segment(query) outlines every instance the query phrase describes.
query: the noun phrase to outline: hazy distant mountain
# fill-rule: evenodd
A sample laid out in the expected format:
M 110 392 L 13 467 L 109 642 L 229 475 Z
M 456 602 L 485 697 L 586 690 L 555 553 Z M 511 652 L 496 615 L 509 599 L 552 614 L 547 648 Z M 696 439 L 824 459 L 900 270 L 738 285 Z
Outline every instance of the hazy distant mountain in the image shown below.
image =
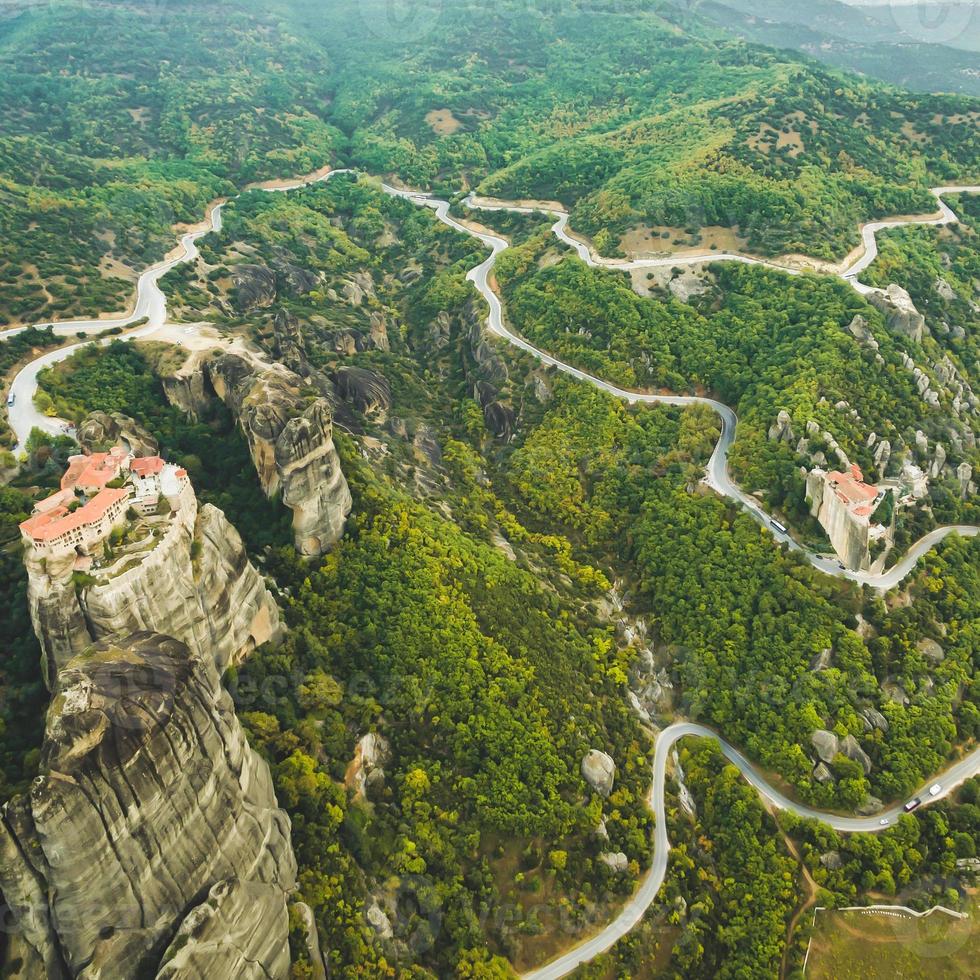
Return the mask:
M 778 5 L 766 0 L 675 0 L 680 5 L 749 40 L 778 47 L 793 48 L 824 61 L 918 91 L 945 91 L 980 95 L 980 2 L 919 3 L 913 1 L 884 4 L 879 0 L 782 0 Z

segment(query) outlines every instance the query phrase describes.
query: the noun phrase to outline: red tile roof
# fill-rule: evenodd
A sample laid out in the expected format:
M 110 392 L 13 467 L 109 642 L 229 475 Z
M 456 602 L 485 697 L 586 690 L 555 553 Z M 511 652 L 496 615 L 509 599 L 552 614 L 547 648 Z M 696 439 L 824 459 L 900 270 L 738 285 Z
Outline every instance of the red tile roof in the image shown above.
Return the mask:
M 128 454 L 117 446 L 108 453 L 96 453 L 86 456 L 74 456 L 69 458 L 69 465 L 61 481 L 62 489 L 78 486 L 82 488 L 101 488 L 119 476 L 121 467 Z
M 67 532 L 99 521 L 114 503 L 129 497 L 129 490 L 125 488 L 103 488 L 92 499 L 73 512 L 62 506 L 57 507 L 50 511 L 35 514 L 20 524 L 22 531 L 38 542 L 46 542 L 57 538 Z
M 827 479 L 839 497 L 850 507 L 859 507 L 854 512 L 860 516 L 865 516 L 871 511 L 866 509 L 867 505 L 878 497 L 879 491 L 877 487 L 863 482 L 863 475 L 861 470 L 856 464 L 852 464 L 848 472 L 833 471 L 827 474 Z
M 159 474 L 162 470 L 165 464 L 163 459 L 158 456 L 150 456 L 152 457 L 137 458 L 132 460 L 130 466 L 132 471 L 139 477 L 145 477 L 151 475 Z
M 84 470 L 88 464 L 88 457 L 81 455 L 77 455 L 69 458 L 68 467 L 61 480 L 60 485 L 62 489 L 69 489 L 75 486 L 79 476 Z

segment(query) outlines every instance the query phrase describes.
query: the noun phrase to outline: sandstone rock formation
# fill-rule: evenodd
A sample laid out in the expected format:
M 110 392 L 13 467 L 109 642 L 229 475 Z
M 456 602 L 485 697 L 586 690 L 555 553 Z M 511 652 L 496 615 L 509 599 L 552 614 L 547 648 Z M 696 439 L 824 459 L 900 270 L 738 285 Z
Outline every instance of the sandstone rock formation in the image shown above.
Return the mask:
M 192 495 L 188 504 L 168 519 L 164 517 L 146 540 L 152 550 L 144 551 L 138 542 L 132 554 L 123 553 L 98 568 L 93 567 L 81 581 L 73 573 L 74 557 L 38 559 L 29 550 L 24 554 L 29 577 L 28 598 L 32 621 L 42 649 L 43 673 L 50 687 L 60 668 L 98 638 L 141 630 L 166 631 L 198 653 L 211 655 L 219 672 L 279 633 L 279 608 L 255 567 L 249 562 L 241 538 L 220 510 L 207 503 L 198 510 Z
M 207 351 L 194 351 L 189 353 L 181 366 L 175 369 L 159 363 L 156 368 L 161 380 L 166 398 L 173 405 L 192 418 L 196 420 L 205 414 L 212 400 L 212 393 L 209 388 L 203 368 L 203 362 L 211 355 Z
M 853 761 L 858 762 L 862 767 L 865 775 L 870 774 L 872 767 L 872 763 L 870 758 L 864 751 L 853 735 L 849 734 L 840 741 L 840 750 L 842 754 Z
M 345 781 L 346 785 L 354 790 L 354 798 L 363 798 L 373 791 L 383 786 L 385 777 L 384 766 L 390 760 L 391 754 L 389 742 L 382 736 L 374 732 L 366 734 L 359 740 L 355 749 L 354 757 L 347 771 Z
M 500 386 L 508 380 L 508 372 L 506 366 L 488 339 L 483 317 L 471 304 L 467 307 L 466 315 L 470 323 L 468 340 L 476 377 Z
M 216 394 L 228 405 L 247 441 L 262 487 L 269 497 L 281 492 L 284 504 L 292 509 L 296 549 L 307 556 L 320 554 L 340 538 L 352 501 L 332 438 L 332 412 L 326 399 L 309 395 L 301 377 L 280 364 L 263 365 L 229 352 L 208 363 L 207 371 Z
M 254 309 L 271 306 L 277 295 L 275 273 L 263 265 L 241 264 L 235 266 L 232 271 L 234 287 L 234 296 L 233 301 L 235 309 L 240 312 L 247 312 Z
M 290 967 L 289 945 L 283 939 L 289 932 L 288 912 L 281 888 L 230 877 L 214 884 L 203 901 L 194 907 L 184 919 L 162 959 L 163 967 L 156 973 L 156 980 L 190 980 L 196 978 L 227 980 L 250 977 L 288 977 Z
M 609 869 L 616 873 L 626 873 L 629 865 L 628 857 L 625 853 L 621 852 L 606 852 L 599 855 L 599 861 L 606 865 Z
M 484 406 L 484 421 L 489 431 L 499 438 L 508 439 L 513 433 L 516 423 L 516 415 L 511 407 L 499 401 L 493 401 Z
M 375 348 L 379 350 L 386 351 L 390 351 L 390 341 L 387 316 L 380 311 L 373 311 L 370 318 L 369 336 L 370 344 Z
M 615 777 L 615 763 L 609 755 L 599 750 L 591 749 L 582 760 L 581 769 L 583 777 L 589 785 L 603 796 L 608 796 L 612 789 Z
M 341 287 L 341 293 L 344 299 L 352 306 L 360 306 L 366 298 L 376 298 L 374 282 L 370 273 L 366 270 L 358 270 L 350 275 Z
M 941 645 L 931 638 L 923 638 L 916 645 L 917 650 L 933 664 L 937 665 L 945 659 L 945 653 Z
M 839 752 L 839 744 L 837 736 L 833 733 L 826 730 L 818 729 L 812 733 L 810 741 L 820 760 L 826 763 L 831 763 Z
M 235 288 L 232 299 L 235 309 L 240 312 L 247 312 L 259 308 L 266 308 L 274 304 L 281 294 L 304 295 L 321 285 L 323 278 L 321 273 L 299 267 L 289 261 L 290 253 L 284 249 L 277 249 L 279 257 L 271 261 L 269 266 L 257 264 L 240 264 L 232 267 L 232 277 Z
M 710 291 L 712 287 L 712 280 L 706 276 L 698 274 L 691 270 L 687 270 L 670 280 L 668 287 L 670 293 L 681 302 L 688 303 L 692 297 L 700 296 Z
M 785 442 L 791 445 L 795 440 L 791 422 L 791 417 L 787 411 L 781 410 L 778 414 L 777 418 L 773 425 L 768 429 L 768 437 L 769 441 Z
M 902 468 L 899 478 L 900 489 L 902 496 L 911 496 L 915 501 L 926 497 L 929 492 L 929 477 L 921 468 L 917 466 L 906 456 L 903 461 Z
M 381 939 L 391 939 L 394 933 L 390 920 L 385 912 L 375 899 L 366 909 L 365 917 L 377 936 Z
M 412 440 L 416 457 L 432 466 L 438 466 L 442 461 L 443 454 L 435 429 L 424 423 L 420 423 Z
M 859 816 L 870 816 L 879 813 L 883 808 L 883 802 L 878 798 L 869 794 L 861 804 L 857 807 L 856 812 Z
M 916 308 L 908 292 L 898 284 L 890 284 L 886 290 L 872 290 L 867 297 L 871 303 L 885 314 L 886 324 L 891 331 L 906 337 L 917 343 L 921 342 L 926 329 L 924 317 Z
M 889 440 L 883 439 L 877 445 L 874 455 L 874 462 L 879 474 L 879 479 L 884 479 L 886 470 L 891 457 L 891 444 Z
M 850 333 L 861 345 L 877 351 L 879 346 L 872 333 L 865 318 L 859 314 L 856 314 L 846 328 Z
M 20 975 L 33 978 L 198 977 L 221 980 L 243 977 L 286 977 L 289 963 L 286 899 L 295 884 L 296 866 L 290 843 L 289 819 L 277 805 L 267 764 L 248 747 L 228 694 L 220 686 L 212 654 L 195 652 L 173 638 L 145 632 L 104 640 L 63 667 L 48 717 L 40 772 L 28 794 L 7 803 L 0 821 L 0 884 L 13 922 L 7 956 L 21 958 Z
M 273 324 L 276 359 L 298 373 L 305 374 L 309 373 L 303 330 L 297 317 L 283 309 L 278 309 L 273 318 Z
M 887 732 L 889 728 L 888 721 L 882 713 L 873 707 L 869 707 L 862 710 L 861 715 L 864 726 L 867 731 L 881 730 Z
M 813 777 L 817 782 L 824 783 L 828 783 L 834 780 L 833 774 L 827 765 L 823 762 L 819 762 L 813 769 Z
M 292 908 L 299 918 L 305 933 L 305 947 L 311 970 L 310 980 L 327 980 L 327 975 L 321 950 L 313 911 L 307 903 L 295 900 L 292 904 Z
M 819 861 L 822 866 L 830 870 L 839 870 L 843 865 L 843 860 L 839 851 L 833 850 L 820 854 Z
M 285 259 L 273 261 L 272 265 L 277 275 L 277 288 L 281 291 L 298 295 L 306 295 L 322 283 L 322 274 L 295 265 Z M 283 254 L 289 255 L 288 251 L 283 250 Z
M 351 403 L 360 411 L 366 414 L 386 412 L 391 406 L 392 399 L 390 384 L 384 376 L 378 372 L 356 366 L 341 366 L 334 372 L 333 377 L 337 394 L 343 400 Z
M 960 489 L 960 493 L 961 499 L 966 499 L 967 496 L 974 492 L 972 480 L 973 476 L 973 470 L 972 466 L 969 462 L 963 461 L 957 468 L 956 474 Z
M 864 483 L 860 469 L 853 465 L 844 472 L 829 472 L 816 468 L 806 474 L 806 500 L 810 505 L 810 512 L 824 528 L 839 558 L 849 569 L 862 570 L 870 566 L 869 544 L 872 539 L 886 533 L 885 529 L 872 523 L 871 519 L 882 496 L 880 489 Z
M 78 442 L 86 453 L 105 451 L 114 446 L 121 446 L 139 457 L 156 455 L 159 448 L 158 441 L 145 429 L 128 416 L 118 412 L 110 413 L 97 411 L 88 415 L 78 427 L 77 432 Z

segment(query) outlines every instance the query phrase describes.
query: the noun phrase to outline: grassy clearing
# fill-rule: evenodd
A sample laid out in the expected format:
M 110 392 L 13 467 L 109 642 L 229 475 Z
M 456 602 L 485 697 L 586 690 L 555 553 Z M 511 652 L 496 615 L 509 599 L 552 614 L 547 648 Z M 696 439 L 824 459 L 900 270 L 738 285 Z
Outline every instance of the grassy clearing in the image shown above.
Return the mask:
M 976 957 L 980 904 L 975 897 L 967 919 L 955 919 L 938 911 L 923 919 L 899 912 L 818 910 L 805 975 L 808 980 L 840 980 L 847 977 L 860 977 L 864 980 L 954 977 L 979 977 L 980 971 Z

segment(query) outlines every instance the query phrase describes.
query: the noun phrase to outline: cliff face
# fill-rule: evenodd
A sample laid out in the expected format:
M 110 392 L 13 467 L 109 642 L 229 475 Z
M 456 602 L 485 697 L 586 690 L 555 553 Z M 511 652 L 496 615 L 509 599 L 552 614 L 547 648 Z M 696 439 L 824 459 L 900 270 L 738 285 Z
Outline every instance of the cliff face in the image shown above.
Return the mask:
M 326 399 L 305 397 L 303 379 L 282 365 L 259 365 L 235 354 L 224 354 L 208 364 L 207 368 L 213 389 L 232 411 L 246 439 L 263 489 L 270 497 L 280 491 L 284 503 L 292 509 L 296 547 L 303 554 L 315 556 L 340 539 L 352 502 L 332 438 L 332 412 Z
M 869 549 L 869 522 L 857 519 L 848 510 L 846 506 L 826 484 L 824 470 L 816 469 L 808 474 L 806 480 L 806 498 L 810 505 L 810 512 L 825 530 L 837 554 L 846 567 L 853 570 L 867 570 L 870 562 Z
M 175 370 L 166 370 L 162 365 L 158 365 L 161 380 L 167 400 L 195 420 L 205 413 L 211 400 L 211 392 L 208 390 L 202 365 L 204 361 L 209 355 L 207 351 L 194 351 L 189 353 L 180 367 Z
M 122 554 L 112 563 L 77 583 L 72 574 L 73 558 L 37 560 L 28 552 L 26 561 L 29 577 L 28 596 L 32 620 L 43 651 L 45 681 L 50 686 L 59 669 L 91 643 L 105 636 L 152 629 L 177 638 L 197 653 L 211 655 L 219 672 L 279 633 L 279 609 L 258 572 L 248 560 L 241 539 L 220 510 L 208 504 L 198 509 L 192 495 L 186 505 L 153 532 L 159 535 L 146 552 L 137 541 L 131 554 Z
M 104 640 L 69 662 L 60 672 L 48 719 L 40 775 L 28 795 L 9 802 L 0 821 L 0 885 L 10 911 L 8 968 L 20 957 L 18 976 L 108 978 L 138 976 L 231 978 L 288 976 L 289 961 L 286 895 L 295 885 L 296 866 L 290 843 L 288 817 L 278 808 L 267 765 L 248 746 L 227 693 L 221 688 L 211 654 L 194 651 L 173 638 L 145 632 Z
M 128 416 L 117 412 L 110 413 L 96 411 L 89 414 L 78 427 L 77 436 L 80 445 L 86 453 L 101 451 L 117 445 L 124 447 L 138 457 L 156 455 L 159 449 L 158 441 L 145 429 Z
M 916 308 L 908 292 L 896 284 L 890 284 L 886 290 L 873 290 L 868 293 L 868 300 L 885 314 L 886 322 L 889 329 L 918 343 L 921 341 L 926 329 L 924 317 Z

